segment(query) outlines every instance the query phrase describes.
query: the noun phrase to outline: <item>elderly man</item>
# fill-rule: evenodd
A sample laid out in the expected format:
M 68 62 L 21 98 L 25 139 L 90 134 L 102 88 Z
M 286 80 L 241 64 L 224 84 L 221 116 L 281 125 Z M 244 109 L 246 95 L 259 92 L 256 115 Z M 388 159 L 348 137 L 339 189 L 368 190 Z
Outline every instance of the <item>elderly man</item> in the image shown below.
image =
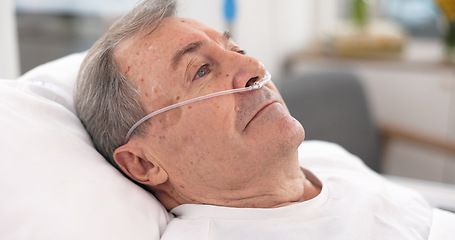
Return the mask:
M 309 144 L 299 148 L 304 138 L 304 128 L 289 113 L 276 87 L 270 82 L 263 87 L 251 88 L 256 82 L 263 81 L 267 71 L 259 61 L 247 55 L 229 37 L 194 20 L 174 17 L 175 2 L 158 0 L 144 2 L 114 25 L 91 49 L 80 70 L 76 99 L 77 111 L 99 151 L 115 166 L 128 177 L 154 194 L 161 203 L 176 216 L 163 235 L 163 239 L 427 239 L 430 231 L 431 209 L 419 195 L 389 183 L 367 168 L 355 157 L 333 144 Z M 196 98 L 218 92 L 222 95 L 201 100 Z M 233 89 L 246 89 L 235 93 L 221 92 Z

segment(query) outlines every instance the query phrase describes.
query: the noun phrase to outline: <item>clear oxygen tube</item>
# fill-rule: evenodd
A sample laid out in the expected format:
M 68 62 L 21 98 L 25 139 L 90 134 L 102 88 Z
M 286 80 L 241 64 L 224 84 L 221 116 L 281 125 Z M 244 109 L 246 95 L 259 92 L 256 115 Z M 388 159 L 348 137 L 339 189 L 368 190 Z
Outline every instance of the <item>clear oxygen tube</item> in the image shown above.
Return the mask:
M 126 136 L 123 143 L 127 143 L 133 132 L 139 125 L 151 118 L 157 115 L 175 108 L 192 103 L 211 98 L 224 95 L 242 92 L 256 90 L 261 88 L 271 80 L 271 75 L 267 70 L 263 78 L 253 83 L 253 85 L 247 87 L 241 88 L 232 89 L 216 92 L 201 96 L 191 99 L 174 104 L 171 105 L 152 112 L 139 120 L 131 127 Z

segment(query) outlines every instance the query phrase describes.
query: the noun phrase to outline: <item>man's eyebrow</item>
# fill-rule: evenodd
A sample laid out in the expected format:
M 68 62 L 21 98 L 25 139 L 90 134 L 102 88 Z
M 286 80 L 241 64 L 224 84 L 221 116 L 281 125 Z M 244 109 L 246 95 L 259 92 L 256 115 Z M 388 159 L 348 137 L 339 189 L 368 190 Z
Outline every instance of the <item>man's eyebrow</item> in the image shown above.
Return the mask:
M 195 51 L 202 46 L 203 43 L 200 41 L 196 42 L 194 42 L 190 43 L 184 47 L 180 50 L 175 53 L 173 58 L 172 65 L 174 69 L 175 69 L 185 54 L 190 53 Z

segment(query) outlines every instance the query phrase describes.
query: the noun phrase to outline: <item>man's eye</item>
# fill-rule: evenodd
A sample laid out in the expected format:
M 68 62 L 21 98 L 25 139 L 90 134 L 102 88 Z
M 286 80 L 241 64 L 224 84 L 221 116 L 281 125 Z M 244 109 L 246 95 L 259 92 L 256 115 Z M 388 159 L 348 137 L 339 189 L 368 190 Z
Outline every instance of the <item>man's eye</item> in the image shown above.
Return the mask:
M 195 80 L 206 75 L 206 74 L 210 73 L 210 71 L 211 69 L 209 64 L 204 64 L 197 72 L 193 79 L 194 80 Z
M 242 55 L 246 55 L 246 54 L 245 50 L 238 48 L 240 47 L 235 46 L 231 48 L 231 51 L 235 52 Z
M 246 55 L 246 54 L 245 50 L 237 50 L 236 52 L 242 55 Z

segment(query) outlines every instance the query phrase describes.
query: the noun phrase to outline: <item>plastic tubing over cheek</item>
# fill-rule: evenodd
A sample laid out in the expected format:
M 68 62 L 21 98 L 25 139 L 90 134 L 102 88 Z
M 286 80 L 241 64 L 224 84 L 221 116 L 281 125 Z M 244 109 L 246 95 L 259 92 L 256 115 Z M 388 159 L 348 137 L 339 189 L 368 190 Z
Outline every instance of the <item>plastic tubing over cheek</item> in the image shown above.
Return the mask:
M 174 104 L 171 105 L 152 112 L 142 118 L 133 125 L 128 132 L 124 140 L 124 143 L 127 143 L 133 132 L 139 125 L 151 118 L 157 115 L 175 108 L 183 106 L 188 104 L 215 97 L 230 94 L 248 91 L 256 90 L 262 88 L 266 84 L 271 81 L 271 77 L 270 72 L 266 71 L 265 77 L 257 81 L 252 85 L 247 87 L 241 88 L 231 89 L 217 92 L 201 96 L 191 99 Z

